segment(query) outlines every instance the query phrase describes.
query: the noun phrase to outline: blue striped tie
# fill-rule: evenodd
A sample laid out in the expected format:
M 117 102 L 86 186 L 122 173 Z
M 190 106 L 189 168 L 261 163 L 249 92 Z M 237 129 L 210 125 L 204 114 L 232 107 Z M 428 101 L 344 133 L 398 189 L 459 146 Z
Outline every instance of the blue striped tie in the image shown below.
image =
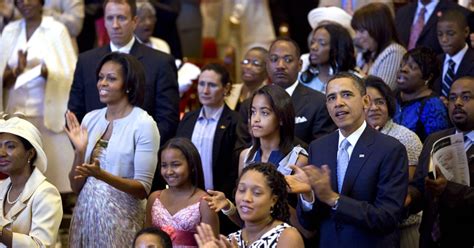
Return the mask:
M 454 70 L 455 68 L 455 62 L 451 59 L 449 59 L 448 62 L 448 68 L 446 73 L 443 79 L 442 86 L 442 96 L 447 97 L 449 93 L 455 74 Z
M 337 156 L 337 169 L 338 191 L 341 192 L 347 168 L 348 168 L 349 158 L 349 154 L 347 150 L 351 144 L 346 140 L 348 139 L 344 139 L 340 144 Z

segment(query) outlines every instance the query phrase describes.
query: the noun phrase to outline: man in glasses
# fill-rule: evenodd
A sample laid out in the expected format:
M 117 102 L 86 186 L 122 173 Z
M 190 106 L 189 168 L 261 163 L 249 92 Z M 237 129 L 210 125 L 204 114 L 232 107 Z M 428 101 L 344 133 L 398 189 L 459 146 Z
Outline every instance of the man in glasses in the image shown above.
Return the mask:
M 474 148 L 473 144 L 474 140 L 474 77 L 466 76 L 456 80 L 451 87 L 448 97 L 448 105 L 449 117 L 455 127 L 434 133 L 426 138 L 420 157 L 418 166 L 408 191 L 409 196 L 406 202 L 409 206 L 410 211 L 414 213 L 422 208 L 423 215 L 420 227 L 420 247 L 474 247 L 474 241 L 473 233 L 474 227 Z M 464 151 L 467 157 L 470 182 L 468 186 L 448 180 L 440 170 L 436 168 L 436 179 L 428 177 L 428 170 L 434 142 L 442 138 L 457 133 L 464 133 Z

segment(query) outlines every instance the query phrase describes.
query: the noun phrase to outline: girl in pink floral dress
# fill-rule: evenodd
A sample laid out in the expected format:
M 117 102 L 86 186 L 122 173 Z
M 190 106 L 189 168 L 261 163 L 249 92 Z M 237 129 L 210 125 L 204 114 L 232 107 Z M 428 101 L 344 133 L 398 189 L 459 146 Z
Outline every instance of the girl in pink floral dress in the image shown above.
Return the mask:
M 193 235 L 196 233 L 196 227 L 199 223 L 203 222 L 211 225 L 215 233 L 219 233 L 219 224 L 217 215 L 214 211 L 210 210 L 207 203 L 202 199 L 207 193 L 201 189 L 204 188 L 204 182 L 201 162 L 199 154 L 195 146 L 188 139 L 182 138 L 175 138 L 170 140 L 160 149 L 159 154 L 160 162 L 159 167 L 161 175 L 168 184 L 169 188 L 152 193 L 149 198 L 147 203 L 146 218 L 145 226 L 154 226 L 162 229 L 170 235 L 174 248 L 179 247 L 198 247 Z

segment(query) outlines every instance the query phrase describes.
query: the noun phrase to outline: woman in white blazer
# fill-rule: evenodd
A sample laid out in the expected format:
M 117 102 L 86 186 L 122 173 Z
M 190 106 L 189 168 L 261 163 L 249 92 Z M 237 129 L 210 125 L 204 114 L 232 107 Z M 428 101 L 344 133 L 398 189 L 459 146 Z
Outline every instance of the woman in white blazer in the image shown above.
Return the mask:
M 0 247 L 54 247 L 63 213 L 60 194 L 52 184 L 48 182 L 43 174 L 47 167 L 47 159 L 43 150 L 39 131 L 29 122 L 18 117 L 14 117 L 7 120 L 0 119 L 0 171 L 10 176 L 0 184 Z

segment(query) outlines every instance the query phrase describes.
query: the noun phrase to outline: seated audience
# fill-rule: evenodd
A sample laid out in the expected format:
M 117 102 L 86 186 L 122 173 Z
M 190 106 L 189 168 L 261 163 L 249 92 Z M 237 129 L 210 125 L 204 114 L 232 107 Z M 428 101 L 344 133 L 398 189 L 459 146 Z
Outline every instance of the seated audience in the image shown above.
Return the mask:
M 62 192 L 71 192 L 66 175 L 72 163 L 73 150 L 63 130 L 68 96 L 72 81 L 75 63 L 77 59 L 66 27 L 49 16 L 43 16 L 42 9 L 44 1 L 40 0 L 16 0 L 15 5 L 22 15 L 22 19 L 10 23 L 4 29 L 0 43 L 0 80 L 3 90 L 3 101 L 0 101 L 1 109 L 8 113 L 20 112 L 25 114 L 25 118 L 36 126 L 43 135 L 44 149 L 48 158 L 48 171 L 45 171 L 45 176 Z
M 217 241 L 214 234 L 209 226 L 204 224 L 198 227 L 198 233 L 195 237 L 200 248 L 206 245 L 213 245 L 223 247 L 229 247 L 231 242 L 240 247 L 295 247 L 293 248 L 305 247 L 301 236 L 296 229 L 287 224 L 290 215 L 288 206 L 287 197 L 288 193 L 287 188 L 288 186 L 283 175 L 279 173 L 273 164 L 267 163 L 255 163 L 244 168 L 237 182 L 237 188 L 235 194 L 236 205 L 229 212 L 237 212 L 244 223 L 243 228 L 235 233 L 229 234 L 228 239 L 221 235 Z
M 403 57 L 397 80 L 397 87 L 399 90 L 397 94 L 397 107 L 393 119 L 395 123 L 405 126 L 417 134 L 422 142 L 432 133 L 448 128 L 450 126 L 447 111 L 445 105 L 433 91 L 431 87 L 439 72 L 439 67 L 434 52 L 430 49 L 421 47 L 408 51 Z
M 160 159 L 159 168 L 161 174 L 169 188 L 152 193 L 148 199 L 147 205 L 145 226 L 153 226 L 161 229 L 167 233 L 172 239 L 173 246 L 178 246 L 195 247 L 196 243 L 193 235 L 196 233 L 196 226 L 200 223 L 205 223 L 210 224 L 214 232 L 219 233 L 219 223 L 218 216 L 211 210 L 203 197 L 207 195 L 203 190 L 204 186 L 204 180 L 200 156 L 195 146 L 187 138 L 174 138 L 170 140 L 160 149 L 159 154 Z
M 373 76 L 368 76 L 365 81 L 367 92 L 371 100 L 370 106 L 366 111 L 366 120 L 369 125 L 382 133 L 393 137 L 400 141 L 405 147 L 408 155 L 409 175 L 409 180 L 412 180 L 418 162 L 418 158 L 422 148 L 422 144 L 419 138 L 414 132 L 403 126 L 394 123 L 392 119 L 396 108 L 396 100 L 390 88 L 380 78 Z M 400 225 L 400 241 L 401 247 L 417 247 L 419 237 L 418 228 L 421 221 L 421 215 L 413 214 L 404 219 Z
M 107 107 L 87 113 L 81 124 L 73 113 L 68 111 L 66 115 L 67 123 L 67 133 L 75 149 L 74 163 L 69 176 L 72 189 L 78 196 L 71 222 L 69 242 L 70 247 L 121 247 L 125 244 L 131 244 L 137 231 L 141 229 L 144 223 L 145 209 L 144 199 L 149 195 L 154 173 L 156 168 L 160 136 L 156 123 L 150 115 L 139 107 L 143 101 L 145 74 L 142 64 L 132 56 L 124 53 L 110 53 L 102 59 L 97 68 L 97 88 L 101 101 Z
M 54 247 L 56 243 L 59 229 L 63 214 L 61 199 L 59 192 L 52 184 L 48 182 L 43 174 L 47 169 L 47 158 L 42 148 L 40 133 L 30 122 L 14 116 L 8 120 L 0 119 L 0 171 L 10 176 L 0 184 L 0 246 L 5 247 Z
M 452 84 L 455 80 L 464 76 L 474 76 L 474 50 L 467 45 L 466 40 L 470 31 L 465 18 L 461 12 L 452 10 L 446 12 L 438 19 L 437 28 L 437 37 L 444 53 L 441 57 L 442 66 L 441 67 L 441 75 L 434 83 L 433 88 L 434 92 L 441 96 L 447 106 L 447 97 Z
M 173 248 L 171 239 L 167 233 L 163 231 L 158 228 L 152 227 L 146 227 L 141 230 L 136 234 L 132 247 L 135 248 Z
M 304 85 L 320 92 L 324 94 L 326 89 L 327 82 L 331 76 L 341 71 L 355 70 L 355 63 L 354 46 L 349 32 L 342 26 L 336 23 L 327 23 L 314 28 L 310 42 L 309 68 L 300 74 L 299 80 Z
M 474 205 L 474 146 L 472 146 L 474 139 L 474 77 L 468 76 L 456 80 L 452 86 L 448 97 L 449 103 L 449 116 L 455 127 L 431 134 L 426 140 L 423 147 L 414 179 L 409 188 L 409 196 L 410 208 L 412 212 L 417 212 L 422 208 L 423 214 L 420 229 L 420 240 L 419 247 L 474 247 L 474 238 L 472 230 L 474 230 L 474 217 L 473 213 Z M 468 176 L 469 180 L 465 183 L 456 182 L 440 169 L 438 164 L 431 165 L 431 153 L 435 142 L 452 134 L 464 134 L 464 148 L 461 154 L 466 154 Z M 430 166 L 435 172 L 436 177 L 429 178 Z M 447 164 L 444 166 L 456 166 L 453 164 Z
M 355 38 L 358 44 L 363 50 L 357 57 L 357 65 L 365 74 L 377 76 L 383 79 L 383 81 L 388 84 L 393 91 L 396 87 L 396 82 L 397 72 L 403 55 L 406 51 L 404 47 L 400 45 L 398 39 L 394 24 L 393 15 L 389 8 L 384 3 L 371 3 L 362 7 L 355 12 L 351 22 L 351 24 L 356 33 Z
M 241 103 L 253 95 L 254 92 L 265 85 L 268 77 L 266 70 L 266 60 L 268 55 L 268 51 L 262 47 L 253 47 L 245 54 L 244 58 L 241 62 L 241 79 L 243 83 L 237 84 L 232 84 L 232 88 L 229 94 L 225 99 L 226 104 L 233 110 L 238 111 Z

